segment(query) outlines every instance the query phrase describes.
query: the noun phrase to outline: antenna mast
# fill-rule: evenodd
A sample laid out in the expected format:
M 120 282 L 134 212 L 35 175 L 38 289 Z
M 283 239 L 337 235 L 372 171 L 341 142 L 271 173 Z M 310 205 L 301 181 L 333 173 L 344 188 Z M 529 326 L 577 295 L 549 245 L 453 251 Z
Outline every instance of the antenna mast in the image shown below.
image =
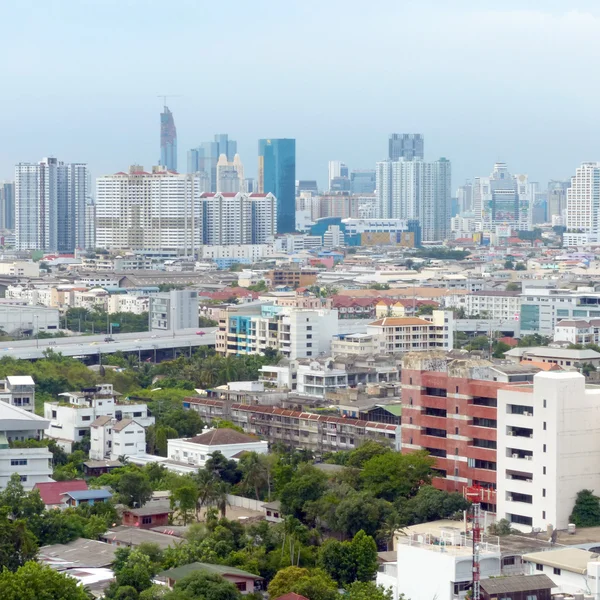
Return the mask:
M 472 505 L 472 529 L 473 549 L 472 584 L 473 600 L 481 600 L 480 575 L 480 554 L 481 534 L 482 530 L 481 525 L 481 504 L 477 503 Z

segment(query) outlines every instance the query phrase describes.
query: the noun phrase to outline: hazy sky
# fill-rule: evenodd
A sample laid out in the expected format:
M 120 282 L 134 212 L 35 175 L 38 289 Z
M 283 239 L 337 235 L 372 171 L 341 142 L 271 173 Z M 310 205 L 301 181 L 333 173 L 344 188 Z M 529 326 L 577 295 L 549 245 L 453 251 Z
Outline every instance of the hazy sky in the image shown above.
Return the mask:
M 88 161 L 94 176 L 122 170 L 134 162 L 149 168 L 159 157 L 159 94 L 181 94 L 168 102 L 177 124 L 180 171 L 186 171 L 186 150 L 220 132 L 236 139 L 248 176 L 255 176 L 258 137 L 295 137 L 297 141 L 297 177 L 326 183 L 327 160 L 342 159 L 352 168 L 370 168 L 386 155 L 389 132 L 424 132 L 427 158 L 449 157 L 452 161 L 454 186 L 476 175 L 488 175 L 495 160 L 505 160 L 513 172 L 525 172 L 537 181 L 569 177 L 581 161 L 600 160 L 600 80 L 597 75 L 600 53 L 600 7 L 597 0 L 366 0 L 0 0 L 1 107 L 0 114 L 0 178 L 12 178 L 13 164 L 52 155 L 66 161 Z

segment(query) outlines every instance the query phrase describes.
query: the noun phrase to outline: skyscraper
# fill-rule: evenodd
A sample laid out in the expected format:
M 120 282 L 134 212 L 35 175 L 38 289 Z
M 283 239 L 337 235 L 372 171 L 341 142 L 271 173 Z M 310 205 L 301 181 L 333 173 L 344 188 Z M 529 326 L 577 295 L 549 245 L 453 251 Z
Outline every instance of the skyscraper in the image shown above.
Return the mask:
M 14 229 L 15 225 L 15 219 L 14 215 L 15 207 L 15 186 L 14 182 L 0 182 L 0 229 Z
M 597 241 L 600 236 L 600 162 L 586 162 L 577 168 L 575 176 L 571 180 L 571 184 L 567 192 L 567 219 L 566 224 L 567 230 L 574 230 L 578 233 L 583 234 L 590 241 Z
M 295 139 L 260 139 L 258 146 L 258 187 L 260 193 L 273 193 L 277 199 L 277 233 L 289 233 L 295 231 L 295 172 L 296 154 Z
M 177 134 L 173 114 L 165 104 L 163 111 L 160 116 L 160 165 L 165 167 L 170 171 L 177 172 Z
M 567 191 L 570 186 L 570 181 L 561 181 L 553 180 L 548 183 L 547 194 L 547 203 L 548 219 L 551 220 L 553 216 L 561 216 L 566 209 L 567 205 Z
M 376 174 L 375 170 L 353 170 L 350 174 L 350 190 L 352 194 L 370 194 L 374 192 L 376 188 Z
M 458 209 L 460 214 L 472 211 L 473 191 L 473 186 L 468 180 L 464 185 L 460 186 L 457 191 L 456 195 L 458 203 Z
M 233 162 L 237 149 L 237 142 L 229 139 L 227 134 L 215 134 L 214 141 L 201 143 L 199 146 L 188 151 L 187 160 L 187 173 L 193 173 L 202 172 L 206 173 L 210 183 L 209 191 L 217 192 L 217 164 L 220 156 L 224 154 L 228 162 Z
M 423 241 L 435 241 L 447 239 L 450 218 L 451 184 L 451 162 L 443 157 L 434 162 L 426 162 L 422 160 L 412 160 L 384 161 L 377 163 L 376 173 L 377 183 L 377 199 L 378 217 L 383 218 L 419 220 Z
M 338 160 L 329 161 L 328 166 L 328 190 L 333 190 L 333 184 L 334 180 L 342 178 L 348 179 L 348 175 L 349 173 L 347 165 L 343 162 Z M 340 184 L 338 180 L 338 187 Z
M 245 190 L 245 186 L 244 169 L 239 154 L 235 154 L 234 158 L 232 162 L 228 161 L 225 154 L 221 154 L 218 160 L 216 169 L 217 171 L 217 193 L 237 193 Z
M 401 159 L 410 160 L 424 159 L 424 138 L 422 134 L 412 134 L 392 133 L 389 138 L 389 149 L 388 158 L 393 161 Z
M 85 248 L 85 203 L 89 193 L 89 175 L 85 163 L 65 164 L 54 158 L 45 158 L 39 163 L 19 163 L 15 169 L 15 240 L 17 250 L 33 250 L 56 251 L 71 253 L 77 248 Z

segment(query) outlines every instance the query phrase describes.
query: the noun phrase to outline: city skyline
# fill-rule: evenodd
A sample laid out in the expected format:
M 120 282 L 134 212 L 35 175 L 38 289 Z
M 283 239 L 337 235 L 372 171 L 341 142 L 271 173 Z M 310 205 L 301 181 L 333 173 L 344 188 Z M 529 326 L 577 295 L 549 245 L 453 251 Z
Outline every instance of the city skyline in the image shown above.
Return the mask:
M 491 2 L 460 1 L 451 7 L 441 4 L 404 7 L 391 2 L 378 2 L 369 10 L 349 10 L 337 11 L 334 3 L 317 7 L 287 6 L 265 11 L 234 2 L 241 27 L 231 24 L 226 13 L 175 0 L 167 14 L 150 1 L 142 12 L 131 3 L 119 4 L 119 21 L 114 21 L 115 2 L 91 3 L 86 11 L 68 10 L 74 3 L 64 0 L 61 12 L 46 4 L 31 12 L 16 3 L 5 7 L 5 18 L 21 25 L 6 32 L 0 44 L 6 55 L 19 56 L 19 62 L 9 63 L 5 76 L 7 94 L 0 122 L 4 138 L 12 141 L 0 149 L 0 179 L 11 179 L 13 164 L 49 155 L 89 164 L 94 177 L 116 172 L 131 163 L 157 164 L 156 114 L 161 109 L 158 92 L 178 94 L 168 101 L 177 121 L 180 171 L 185 151 L 218 131 L 227 131 L 241 142 L 239 150 L 249 176 L 256 174 L 255 143 L 266 134 L 297 139 L 298 179 L 316 179 L 325 188 L 328 161 L 339 157 L 351 168 L 367 169 L 387 156 L 387 138 L 393 131 L 418 131 L 426 137 L 428 156 L 447 156 L 453 163 L 454 186 L 487 171 L 496 160 L 520 166 L 535 182 L 570 177 L 581 162 L 600 159 L 594 143 L 599 126 L 585 117 L 594 110 L 595 81 L 584 95 L 568 85 L 557 85 L 556 73 L 566 72 L 575 80 L 585 77 L 585 67 L 600 51 L 596 33 L 600 20 L 595 2 L 574 1 L 566 11 L 558 1 L 545 1 L 543 11 L 511 0 L 500 9 Z M 253 87 L 268 90 L 269 103 L 263 94 L 248 95 L 242 103 L 235 94 L 206 94 L 206 86 L 184 76 L 195 62 L 194 44 L 199 34 L 222 30 L 226 22 L 230 29 L 228 39 L 217 39 L 212 63 L 204 77 L 213 88 L 231 86 L 230 71 L 224 67 L 232 61 L 252 74 Z M 399 84 L 388 76 L 400 49 L 411 44 L 419 49 Z M 314 44 L 309 48 L 290 43 L 299 22 L 315 15 Z M 38 63 L 40 52 L 55 43 L 57 68 L 46 74 Z M 111 69 L 114 84 L 106 87 L 104 73 L 127 58 L 136 58 L 136 77 L 132 79 L 128 69 Z M 289 93 L 301 81 L 327 82 L 317 95 Z M 501 57 L 503 71 L 512 73 L 512 85 L 498 89 L 496 71 L 488 66 Z M 347 31 L 355 31 L 365 43 L 346 47 L 342 61 L 338 48 Z M 262 24 L 271 34 L 263 39 L 254 35 L 258 11 L 267 15 Z M 156 57 L 154 52 L 157 36 L 177 52 Z M 91 25 L 95 34 L 82 41 L 74 33 Z M 338 90 L 350 81 L 356 82 L 341 99 Z M 336 62 L 335 70 L 319 59 L 326 55 Z M 109 33 L 113 38 L 110 46 L 100 42 Z M 403 23 L 402 36 L 391 34 Z M 419 89 L 419 94 L 405 94 L 406 89 Z M 144 27 L 131 27 L 131 23 L 143 21 Z M 245 52 L 250 42 L 255 51 Z

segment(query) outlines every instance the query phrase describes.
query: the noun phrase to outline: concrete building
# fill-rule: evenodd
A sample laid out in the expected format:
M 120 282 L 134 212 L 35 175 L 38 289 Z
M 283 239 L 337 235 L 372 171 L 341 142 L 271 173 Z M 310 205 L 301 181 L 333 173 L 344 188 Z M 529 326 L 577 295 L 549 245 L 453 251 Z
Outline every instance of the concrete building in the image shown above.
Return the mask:
M 18 407 L 28 412 L 33 413 L 35 409 L 35 382 L 31 376 L 8 376 L 4 379 L 0 381 L 0 402 L 4 402 L 10 405 Z
M 348 376 L 345 369 L 341 368 L 337 368 L 332 359 L 328 359 L 322 363 L 318 361 L 312 361 L 308 364 L 299 364 L 296 371 L 297 383 L 296 389 L 298 394 L 324 398 L 328 392 L 333 392 L 339 389 L 345 389 L 348 385 Z
M 197 327 L 199 322 L 198 316 L 199 307 L 198 292 L 191 290 L 172 290 L 169 292 L 159 293 L 150 297 L 149 308 L 149 322 L 150 330 L 173 331 Z
M 575 319 L 571 320 L 567 319 L 558 322 L 555 328 L 554 335 L 554 342 L 566 341 L 572 344 L 579 344 L 583 345 L 590 344 L 600 344 L 600 318 L 587 320 L 583 319 Z
M 440 349 L 451 350 L 454 344 L 453 333 L 453 327 L 454 317 L 451 311 L 434 310 L 430 320 L 416 317 L 385 317 L 370 323 L 367 327 L 367 333 L 384 337 L 386 353 L 394 353 Z
M 173 115 L 165 103 L 162 113 L 160 115 L 160 164 L 168 170 L 172 172 L 177 172 L 177 133 Z
M 24 441 L 30 439 L 41 440 L 49 424 L 48 419 L 43 418 L 16 406 L 0 401 L 0 489 L 5 488 L 12 474 L 19 473 L 24 490 L 31 490 L 36 483 L 49 482 L 52 474 L 52 455 L 47 447 L 37 448 L 10 448 L 10 443 L 14 441 Z
M 331 344 L 331 353 L 333 357 L 340 355 L 355 355 L 360 356 L 386 354 L 386 337 L 382 334 L 366 334 L 356 333 L 354 334 L 339 334 L 334 337 Z
M 350 172 L 350 192 L 355 195 L 374 194 L 376 187 L 376 171 L 371 169 L 369 170 L 354 170 Z
M 51 333 L 56 333 L 59 329 L 59 311 L 54 308 L 49 308 L 42 306 L 29 306 L 26 302 L 8 299 L 0 299 L 0 330 L 5 331 L 6 333 L 15 337 L 28 336 L 34 336 L 40 331 Z
M 200 196 L 204 191 L 200 177 L 195 174 L 182 175 L 169 170 L 165 167 L 153 167 L 152 172 L 145 172 L 141 165 L 130 166 L 129 173 L 120 172 L 97 179 L 96 213 L 96 247 L 107 249 L 127 249 L 143 251 L 171 250 L 191 257 L 202 242 L 202 226 Z
M 219 157 L 224 154 L 228 161 L 232 162 L 237 152 L 237 142 L 229 139 L 228 134 L 216 134 L 213 141 L 203 143 L 199 146 L 188 151 L 188 159 L 187 172 L 201 174 L 207 183 L 207 187 L 205 191 L 212 192 L 217 192 L 217 178 L 216 169 Z M 255 190 L 246 190 L 250 192 Z
M 576 169 L 575 176 L 571 178 L 570 188 L 567 190 L 566 223 L 567 230 L 576 233 L 582 244 L 589 242 L 598 242 L 600 235 L 600 162 L 586 162 Z
M 576 368 L 584 363 L 588 363 L 596 368 L 600 367 L 600 353 L 590 349 L 573 349 L 558 347 L 517 347 L 510 350 L 505 353 L 505 358 L 516 363 L 544 363 L 556 365 L 562 368 Z
M 347 165 L 343 162 L 338 160 L 334 160 L 328 162 L 328 181 L 329 185 L 328 188 L 330 191 L 333 189 L 332 185 L 335 179 L 344 179 L 349 181 L 349 171 Z
M 15 226 L 15 186 L 14 182 L 8 182 L 0 182 L 0 229 L 5 230 L 14 230 Z
M 499 518 L 507 518 L 515 528 L 527 531 L 537 528 L 545 532 L 548 526 L 558 529 L 567 529 L 577 493 L 583 489 L 600 490 L 600 388 L 586 385 L 582 374 L 570 372 L 542 372 L 535 375 L 532 385 L 500 390 L 498 394 L 497 429 L 497 459 L 498 477 L 497 511 Z
M 154 424 L 155 418 L 150 415 L 146 404 L 141 403 L 118 400 L 119 393 L 114 391 L 112 384 L 103 384 L 78 392 L 68 392 L 60 394 L 62 400 L 44 403 L 44 416 L 50 423 L 46 436 L 56 440 L 58 444 L 70 452 L 74 442 L 82 440 L 86 435 L 90 435 L 91 425 L 99 417 L 105 416 L 121 420 L 130 419 L 145 427 Z
M 99 416 L 90 424 L 90 445 L 89 458 L 93 460 L 118 460 L 120 456 L 132 457 L 146 454 L 146 441 L 145 428 L 133 419 L 124 419 L 118 420 L 110 416 Z
M 27 278 L 31 277 L 33 278 L 40 276 L 39 262 L 21 260 L 19 261 L 0 261 L 0 275 L 7 275 L 12 277 Z
M 255 437 L 231 429 L 224 428 L 220 429 L 214 429 L 187 439 L 168 439 L 168 459 L 189 464 L 202 468 L 213 453 L 220 452 L 226 459 L 239 458 L 243 452 L 255 452 L 259 454 L 268 454 L 268 442 L 262 441 Z
M 466 296 L 466 311 L 468 315 L 479 315 L 485 318 L 490 318 L 496 320 L 512 321 L 519 320 L 520 316 L 521 297 L 520 292 L 494 291 L 483 291 L 473 292 Z
M 217 162 L 216 171 L 217 182 L 216 193 L 233 193 L 244 192 L 244 169 L 239 154 L 235 154 L 233 161 L 228 161 L 226 154 L 221 154 Z
M 269 348 L 275 350 L 290 359 L 313 357 L 330 350 L 332 337 L 337 333 L 337 311 L 333 309 L 303 309 L 268 305 L 261 302 L 237 307 L 232 307 L 219 314 L 219 329 L 216 334 L 216 351 L 226 356 L 231 355 L 258 354 Z
M 424 136 L 420 134 L 393 133 L 389 135 L 388 152 L 388 158 L 392 161 L 397 161 L 402 159 L 407 160 L 424 160 Z
M 565 214 L 567 206 L 567 191 L 571 185 L 569 181 L 557 181 L 553 180 L 548 183 L 547 196 L 547 209 L 550 222 L 554 216 L 562 217 Z

